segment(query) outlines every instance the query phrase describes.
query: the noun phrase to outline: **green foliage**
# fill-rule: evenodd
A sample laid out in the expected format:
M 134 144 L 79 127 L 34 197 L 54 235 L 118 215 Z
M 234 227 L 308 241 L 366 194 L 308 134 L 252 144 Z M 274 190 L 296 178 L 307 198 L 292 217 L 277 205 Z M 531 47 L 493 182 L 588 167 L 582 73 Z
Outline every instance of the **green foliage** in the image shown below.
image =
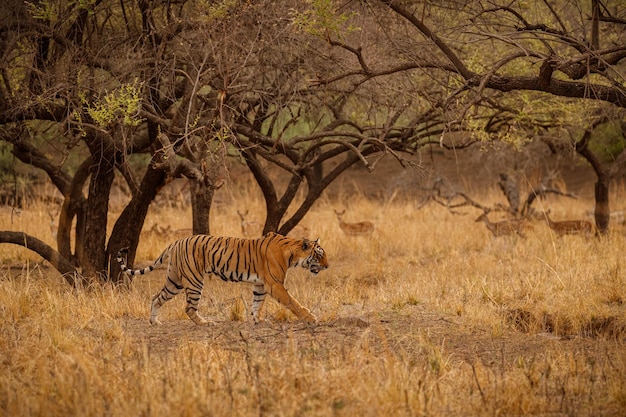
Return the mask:
M 587 129 L 603 108 L 603 104 L 581 99 L 567 99 L 544 93 L 532 91 L 513 91 L 498 99 L 500 104 L 495 110 L 489 107 L 472 107 L 463 121 L 463 127 L 473 133 L 473 137 L 483 140 L 496 139 L 509 143 L 519 148 L 536 137 L 551 132 L 557 137 L 559 131 L 581 131 Z M 491 135 L 481 134 L 481 130 L 487 130 Z M 565 135 L 565 140 L 571 140 L 570 135 Z
M 101 99 L 87 106 L 87 112 L 97 125 L 103 128 L 107 128 L 116 122 L 120 122 L 126 126 L 136 126 L 142 122 L 142 119 L 138 117 L 138 113 L 141 103 L 141 89 L 133 85 L 122 85 L 110 93 L 106 93 Z
M 59 13 L 57 7 L 56 3 L 49 1 L 39 1 L 41 2 L 33 3 L 27 2 L 28 11 L 34 19 L 55 22 Z
M 96 1 L 94 0 L 72 0 L 67 2 L 64 9 L 62 4 L 58 2 L 42 0 L 44 1 L 32 2 L 27 2 L 27 7 L 29 12 L 34 19 L 46 21 L 54 23 L 58 21 L 62 10 L 74 10 L 75 11 L 88 10 L 92 11 Z
M 597 156 L 604 162 L 612 162 L 626 149 L 626 140 L 621 129 L 621 121 L 617 120 L 602 125 L 594 130 L 589 146 L 593 153 Z
M 225 0 L 218 2 L 207 0 L 201 0 L 194 4 L 195 12 L 193 18 L 198 22 L 208 24 L 225 19 L 227 16 L 239 7 L 243 7 L 238 0 Z
M 324 39 L 328 39 L 332 36 L 340 38 L 343 33 L 349 33 L 359 29 L 349 25 L 345 26 L 348 21 L 356 13 L 337 13 L 337 8 L 333 0 L 306 0 L 305 3 L 310 7 L 302 12 L 292 10 L 295 26 L 301 31 Z
M 463 129 L 468 132 L 471 138 L 478 141 L 483 142 L 487 142 L 491 140 L 492 136 L 487 132 L 486 127 L 486 122 L 484 119 L 471 117 L 463 120 Z

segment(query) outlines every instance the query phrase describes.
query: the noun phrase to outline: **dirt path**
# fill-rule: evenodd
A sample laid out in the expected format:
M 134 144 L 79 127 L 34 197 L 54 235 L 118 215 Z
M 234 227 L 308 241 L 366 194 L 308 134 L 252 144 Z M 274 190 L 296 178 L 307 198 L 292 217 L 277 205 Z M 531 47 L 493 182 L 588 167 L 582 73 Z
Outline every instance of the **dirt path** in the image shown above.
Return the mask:
M 182 344 L 190 342 L 210 343 L 225 349 L 243 351 L 251 347 L 264 351 L 280 351 L 289 343 L 295 343 L 299 346 L 310 346 L 332 355 L 359 346 L 379 354 L 393 352 L 419 360 L 432 356 L 434 348 L 447 361 L 473 363 L 480 361 L 483 365 L 497 368 L 514 366 L 521 357 L 527 358 L 541 356 L 548 350 L 556 349 L 565 352 L 573 352 L 591 357 L 604 354 L 608 351 L 626 355 L 626 344 L 605 338 L 558 337 L 549 333 L 530 334 L 509 330 L 497 335 L 487 328 L 470 328 L 458 322 L 455 317 L 442 315 L 428 310 L 422 306 L 407 306 L 400 312 L 391 311 L 377 314 L 373 317 L 346 316 L 330 322 L 321 323 L 311 326 L 297 322 L 265 322 L 255 326 L 251 321 L 219 321 L 205 327 L 196 326 L 190 320 L 165 321 L 162 326 L 151 326 L 147 320 L 130 319 L 123 322 L 122 327 L 131 338 L 146 343 L 153 353 L 166 355 Z M 616 346 L 620 346 L 619 353 L 615 351 Z

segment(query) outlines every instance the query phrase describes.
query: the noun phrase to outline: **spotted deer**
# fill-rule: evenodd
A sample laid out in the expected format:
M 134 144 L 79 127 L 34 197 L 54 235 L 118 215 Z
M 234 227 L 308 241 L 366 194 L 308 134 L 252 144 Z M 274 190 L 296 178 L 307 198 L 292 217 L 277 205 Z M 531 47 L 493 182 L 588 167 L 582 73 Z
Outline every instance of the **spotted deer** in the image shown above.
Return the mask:
M 343 216 L 345 213 L 345 209 L 341 212 L 334 210 L 337 217 L 339 224 L 339 226 L 345 235 L 352 236 L 366 235 L 370 235 L 374 232 L 375 227 L 373 223 L 368 221 L 364 221 L 353 223 L 349 223 L 342 220 Z
M 162 238 L 171 239 L 178 239 L 189 236 L 193 235 L 193 229 L 191 228 L 172 229 L 170 225 L 163 226 L 155 222 L 145 233 L 149 236 L 157 236 Z
M 52 237 L 56 239 L 57 238 L 58 228 L 58 219 L 59 211 L 56 209 L 51 210 L 53 211 L 48 212 L 48 214 L 50 218 L 50 230 Z
M 149 228 L 148 233 L 156 235 L 162 237 L 166 237 L 171 231 L 171 227 L 172 226 L 168 225 L 165 227 L 157 223 L 154 223 L 150 229 Z
M 240 218 L 241 229 L 243 236 L 248 237 L 257 237 L 261 236 L 263 228 L 259 222 L 245 220 L 248 213 L 248 209 L 243 213 L 238 210 L 237 211 Z
M 549 213 L 545 212 L 545 217 L 550 228 L 560 237 L 570 234 L 568 235 L 580 234 L 586 237 L 592 236 L 593 229 L 593 225 L 590 221 L 584 220 L 574 220 L 558 221 L 554 221 L 549 217 Z
M 496 237 L 511 235 L 515 234 L 519 235 L 523 237 L 524 219 L 509 219 L 495 222 L 491 222 L 488 218 L 488 212 L 485 212 L 476 219 L 476 222 L 484 222 L 489 231 Z

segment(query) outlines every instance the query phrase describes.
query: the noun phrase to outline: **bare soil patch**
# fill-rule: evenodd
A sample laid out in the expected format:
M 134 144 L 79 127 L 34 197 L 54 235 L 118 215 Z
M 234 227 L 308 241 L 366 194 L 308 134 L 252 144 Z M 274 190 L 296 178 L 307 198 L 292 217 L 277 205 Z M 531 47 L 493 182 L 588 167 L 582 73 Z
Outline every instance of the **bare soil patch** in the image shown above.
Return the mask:
M 422 305 L 404 306 L 400 311 L 377 312 L 374 316 L 346 316 L 330 321 L 309 325 L 295 321 L 285 322 L 268 320 L 256 326 L 250 321 L 216 321 L 206 326 L 197 326 L 188 320 L 165 321 L 161 326 L 150 325 L 148 320 L 128 319 L 123 321 L 122 326 L 127 335 L 141 343 L 145 343 L 153 354 L 167 356 L 186 343 L 203 343 L 229 350 L 244 352 L 251 349 L 270 352 L 283 351 L 290 344 L 314 351 L 315 356 L 329 357 L 359 347 L 379 355 L 393 354 L 402 356 L 410 362 L 440 360 L 445 363 L 432 366 L 443 366 L 447 362 L 464 362 L 471 365 L 479 361 L 482 365 L 500 370 L 504 370 L 514 366 L 523 358 L 537 358 L 554 349 L 585 357 L 589 360 L 599 360 L 607 355 L 626 355 L 626 347 L 624 335 L 616 337 L 610 333 L 588 337 L 557 336 L 547 331 L 531 334 L 510 329 L 495 335 L 492 329 L 479 327 L 470 328 L 455 317 L 435 312 Z M 439 349 L 434 359 L 433 345 Z

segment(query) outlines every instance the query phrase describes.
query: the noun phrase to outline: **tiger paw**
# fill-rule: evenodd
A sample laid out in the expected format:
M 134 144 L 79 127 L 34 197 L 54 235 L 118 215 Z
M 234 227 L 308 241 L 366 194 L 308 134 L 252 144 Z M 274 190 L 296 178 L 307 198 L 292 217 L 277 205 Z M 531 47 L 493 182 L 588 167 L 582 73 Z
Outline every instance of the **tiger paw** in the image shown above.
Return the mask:
M 190 317 L 193 322 L 197 325 L 205 326 L 208 325 L 213 324 L 212 322 L 202 317 L 196 313 L 197 314 L 192 314 Z

